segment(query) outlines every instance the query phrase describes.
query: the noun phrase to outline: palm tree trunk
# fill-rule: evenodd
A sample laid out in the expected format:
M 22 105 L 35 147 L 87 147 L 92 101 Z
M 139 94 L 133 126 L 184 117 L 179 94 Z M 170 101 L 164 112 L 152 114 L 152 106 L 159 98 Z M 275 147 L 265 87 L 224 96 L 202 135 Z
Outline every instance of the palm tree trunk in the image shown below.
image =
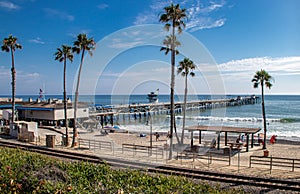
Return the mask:
M 173 21 L 172 33 L 172 37 L 171 54 L 171 83 L 170 100 L 170 121 L 170 144 L 169 159 L 172 159 L 173 139 L 173 132 L 175 119 L 174 108 L 174 95 L 175 77 L 175 44 L 174 40 L 175 32 L 175 21 Z
M 185 89 L 184 100 L 183 115 L 183 124 L 182 129 L 181 142 L 183 145 L 184 135 L 185 122 L 186 118 L 186 110 L 187 94 L 188 91 L 187 86 L 187 78 L 188 74 L 186 74 L 185 77 Z
M 263 149 L 266 149 L 266 134 L 267 130 L 266 119 L 265 109 L 264 98 L 264 86 L 263 84 L 265 83 L 261 82 L 262 96 L 262 110 L 263 118 L 264 134 L 264 140 Z
M 66 55 L 64 58 L 64 68 L 63 83 L 63 87 L 64 93 L 63 91 L 64 104 L 64 108 L 65 124 L 65 129 L 66 127 L 65 131 L 66 135 L 65 133 L 66 142 L 65 140 L 66 145 L 64 146 L 68 146 L 69 145 L 68 136 L 68 125 L 67 110 L 67 103 L 66 88 Z
M 75 145 L 75 141 L 78 135 L 76 124 L 77 124 L 77 114 L 78 98 L 78 94 L 80 79 L 81 71 L 84 59 L 84 56 L 85 50 L 83 47 L 82 53 L 80 66 L 78 74 L 77 83 L 75 94 L 74 112 L 74 125 L 73 132 L 72 147 L 76 146 Z
M 13 124 L 15 120 L 15 98 L 16 82 L 16 74 L 14 62 L 14 51 L 12 47 L 9 49 L 11 50 L 12 64 L 11 72 L 12 76 L 12 116 L 11 120 Z

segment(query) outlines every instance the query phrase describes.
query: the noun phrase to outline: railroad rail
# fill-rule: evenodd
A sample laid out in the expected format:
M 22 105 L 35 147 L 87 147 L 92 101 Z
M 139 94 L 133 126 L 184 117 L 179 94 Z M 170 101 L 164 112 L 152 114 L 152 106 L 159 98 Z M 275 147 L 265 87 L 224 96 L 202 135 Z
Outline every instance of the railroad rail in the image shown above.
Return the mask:
M 56 157 L 60 157 L 64 159 L 68 159 L 75 160 L 91 162 L 96 163 L 103 164 L 105 163 L 114 167 L 120 168 L 141 169 L 149 172 L 190 177 L 190 178 L 206 180 L 229 183 L 237 185 L 246 185 L 266 188 L 275 189 L 296 191 L 300 191 L 300 181 L 292 180 L 287 180 L 271 178 L 266 178 L 232 174 L 199 170 L 180 167 L 171 166 L 167 165 L 158 165 L 136 162 L 120 159 L 114 158 L 102 157 L 74 152 L 67 151 L 31 145 L 9 141 L 0 140 L 0 146 L 4 147 L 15 148 L 31 151 Z

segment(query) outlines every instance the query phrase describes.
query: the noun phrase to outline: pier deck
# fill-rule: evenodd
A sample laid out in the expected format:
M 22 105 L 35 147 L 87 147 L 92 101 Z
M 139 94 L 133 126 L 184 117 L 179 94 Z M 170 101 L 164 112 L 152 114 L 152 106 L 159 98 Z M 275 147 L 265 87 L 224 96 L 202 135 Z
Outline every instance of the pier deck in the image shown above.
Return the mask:
M 135 115 L 137 114 L 141 115 L 154 114 L 158 113 L 159 114 L 170 114 L 170 102 L 161 102 L 159 103 L 139 103 L 119 105 L 112 105 L 107 108 L 103 108 L 105 107 L 100 108 L 95 112 L 91 112 L 89 116 L 108 116 L 120 114 L 130 114 Z M 186 104 L 186 110 L 201 110 L 219 108 L 233 106 L 237 106 L 251 104 L 255 104 L 259 102 L 259 97 L 253 96 L 249 96 L 240 98 L 216 99 L 206 100 L 188 101 Z M 175 113 L 180 113 L 183 109 L 184 102 L 175 102 L 174 107 L 175 105 Z

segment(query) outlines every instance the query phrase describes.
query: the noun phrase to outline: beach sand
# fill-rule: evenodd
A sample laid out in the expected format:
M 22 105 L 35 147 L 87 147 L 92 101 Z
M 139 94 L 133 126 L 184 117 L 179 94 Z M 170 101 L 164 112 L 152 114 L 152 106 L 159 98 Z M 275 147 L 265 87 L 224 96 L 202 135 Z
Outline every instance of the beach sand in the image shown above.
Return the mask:
M 245 152 L 247 148 L 243 147 L 240 153 L 232 154 L 231 160 L 229 165 L 228 160 L 228 156 L 221 156 L 222 158 L 226 158 L 227 161 L 217 161 L 213 159 L 211 165 L 206 158 L 202 159 L 190 157 L 175 157 L 180 156 L 180 152 L 173 151 L 174 160 L 167 160 L 168 152 L 167 154 L 168 148 L 164 151 L 156 154 L 155 153 L 150 156 L 144 151 L 122 150 L 122 144 L 128 144 L 144 146 L 150 146 L 150 137 L 148 133 L 145 137 L 140 137 L 140 133 L 109 133 L 106 135 L 101 135 L 98 129 L 90 133 L 79 128 L 79 139 L 84 139 L 93 142 L 101 141 L 104 142 L 111 142 L 113 146 L 113 150 L 94 148 L 92 142 L 89 150 L 87 146 L 80 146 L 77 148 L 73 148 L 61 146 L 61 136 L 63 135 L 44 129 L 39 129 L 40 136 L 38 144 L 45 145 L 45 138 L 46 134 L 55 134 L 57 135 L 55 144 L 57 149 L 66 149 L 78 152 L 82 151 L 85 153 L 93 154 L 99 156 L 112 157 L 144 162 L 161 165 L 162 164 L 166 164 L 187 167 L 197 169 L 223 172 L 230 173 L 251 175 L 265 177 L 292 179 L 300 180 L 300 168 L 295 168 L 294 172 L 291 171 L 291 167 L 277 167 L 273 166 L 271 171 L 270 166 L 255 164 L 249 169 L 250 156 L 263 156 L 264 153 L 261 146 L 254 146 L 253 148 L 249 147 L 249 152 Z M 279 140 L 274 144 L 267 143 L 267 148 L 269 152 L 269 156 L 276 157 L 298 159 L 300 164 L 300 142 L 294 142 L 286 140 Z M 169 144 L 169 140 L 166 133 L 160 135 L 160 136 L 157 142 L 154 134 L 152 138 L 152 145 L 161 147 L 162 148 L 167 144 Z M 224 144 L 221 140 L 221 150 L 216 152 L 223 153 Z M 187 137 L 185 139 L 185 143 L 189 145 L 191 139 Z M 206 143 L 209 147 L 209 137 L 206 137 Z M 176 137 L 173 142 L 177 143 Z M 63 132 L 64 132 L 64 129 L 59 129 Z M 232 137 L 230 141 L 234 141 Z M 70 138 L 72 135 L 70 132 Z

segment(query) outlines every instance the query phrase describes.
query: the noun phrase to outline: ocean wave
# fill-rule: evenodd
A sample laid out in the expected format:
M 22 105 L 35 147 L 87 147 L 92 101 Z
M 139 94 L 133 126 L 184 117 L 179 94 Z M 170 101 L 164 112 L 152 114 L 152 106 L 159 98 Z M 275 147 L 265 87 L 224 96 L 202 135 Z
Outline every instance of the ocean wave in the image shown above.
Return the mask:
M 195 116 L 193 117 L 186 117 L 186 119 L 193 120 L 210 121 L 214 121 L 231 122 L 262 122 L 263 120 L 262 118 L 248 117 L 221 117 L 203 116 Z M 294 118 L 267 118 L 267 122 L 269 123 L 272 122 L 289 123 L 300 122 L 300 119 Z M 182 119 L 184 117 L 180 116 L 175 117 L 178 119 Z
M 282 120 L 281 118 L 279 122 L 284 123 L 291 123 L 300 122 L 300 118 L 282 118 Z

